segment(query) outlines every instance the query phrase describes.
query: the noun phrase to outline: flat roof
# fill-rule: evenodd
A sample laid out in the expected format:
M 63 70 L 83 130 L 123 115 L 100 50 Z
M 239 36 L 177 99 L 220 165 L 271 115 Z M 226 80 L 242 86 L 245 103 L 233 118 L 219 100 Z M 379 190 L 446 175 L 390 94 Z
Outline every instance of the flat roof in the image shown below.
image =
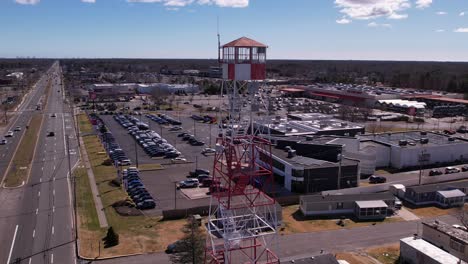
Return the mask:
M 329 195 L 331 194 L 323 195 L 306 195 L 300 196 L 300 200 L 309 203 L 335 202 L 358 201 L 365 201 L 382 200 L 382 201 L 395 199 L 395 197 L 392 193 L 388 192 L 384 192 L 380 193 L 374 193 L 352 194 L 337 194 Z
M 435 95 L 411 95 L 406 97 L 411 98 L 420 98 L 430 100 L 432 100 L 444 102 L 455 103 L 464 104 L 468 104 L 468 100 L 460 99 L 456 98 L 452 98 L 443 96 Z
M 441 221 L 437 220 L 431 220 L 429 221 L 423 221 L 423 225 L 425 225 L 446 234 L 451 237 L 465 244 L 468 244 L 468 232 L 454 227 L 453 226 Z M 424 238 L 424 233 L 423 236 Z
M 276 148 L 272 148 L 272 155 L 294 166 L 299 167 L 303 167 L 306 169 L 322 167 L 334 167 L 338 166 L 338 163 L 331 162 L 297 155 L 291 158 L 288 158 L 288 151 L 281 149 Z M 342 161 L 342 166 L 351 166 L 360 163 L 357 161 L 344 158 Z
M 441 183 L 426 185 L 417 186 L 407 187 L 407 191 L 412 190 L 417 193 L 421 193 L 434 192 L 442 190 L 446 190 L 462 188 L 468 188 L 468 181 L 461 181 L 457 182 L 453 182 Z
M 326 254 L 318 255 L 307 257 L 293 258 L 295 257 L 289 258 L 282 258 L 281 263 L 285 263 L 306 264 L 339 264 L 338 260 L 337 260 L 333 254 L 330 253 Z
M 380 200 L 371 200 L 367 201 L 356 201 L 356 205 L 360 208 L 383 208 L 381 207 L 387 208 L 388 206 L 384 201 Z
M 442 196 L 442 197 L 447 198 L 451 198 L 464 197 L 466 196 L 464 192 L 463 192 L 458 189 L 453 189 L 455 190 L 444 190 L 438 191 L 436 192 Z
M 414 237 L 408 237 L 400 239 L 400 243 L 401 242 L 415 249 L 420 253 L 425 255 L 438 262 L 438 263 L 451 264 L 458 264 L 459 259 L 458 258 L 443 250 L 420 238 L 414 239 Z
M 359 135 L 360 139 L 365 140 L 371 140 L 380 143 L 400 147 L 408 148 L 415 147 L 440 145 L 459 144 L 467 144 L 468 142 L 462 138 L 454 137 L 442 134 L 425 131 L 410 131 L 406 132 L 384 133 L 375 134 L 371 134 Z M 399 146 L 400 140 L 406 140 L 408 144 L 405 146 Z M 422 145 L 420 140 L 424 138 L 428 139 L 428 143 Z M 450 137 L 454 141 L 448 141 Z

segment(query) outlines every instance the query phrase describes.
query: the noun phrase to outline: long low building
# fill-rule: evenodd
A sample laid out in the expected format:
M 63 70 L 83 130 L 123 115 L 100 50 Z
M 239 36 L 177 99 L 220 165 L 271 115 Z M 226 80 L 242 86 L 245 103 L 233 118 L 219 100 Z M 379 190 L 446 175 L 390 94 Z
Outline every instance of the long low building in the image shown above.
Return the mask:
M 407 187 L 404 193 L 404 200 L 413 205 L 418 206 L 435 205 L 444 208 L 456 207 L 460 207 L 464 205 L 467 192 L 468 194 L 468 181 L 461 181 L 459 182 L 453 182 L 424 185 L 419 186 Z
M 360 220 L 384 219 L 395 211 L 395 196 L 388 192 L 383 193 L 358 194 L 354 195 L 308 195 L 300 197 L 300 209 L 303 215 L 308 216 L 349 216 L 351 215 Z

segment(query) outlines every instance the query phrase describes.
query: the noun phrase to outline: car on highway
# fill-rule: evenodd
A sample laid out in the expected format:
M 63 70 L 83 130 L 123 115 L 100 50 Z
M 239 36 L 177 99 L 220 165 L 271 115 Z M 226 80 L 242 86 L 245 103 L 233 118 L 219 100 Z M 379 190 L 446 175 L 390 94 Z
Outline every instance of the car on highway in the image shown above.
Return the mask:
M 51 117 L 56 117 L 56 115 L 57 114 L 53 113 L 52 112 Z
M 445 174 L 459 173 L 461 170 L 459 168 L 453 167 L 446 167 L 445 170 Z
M 433 169 L 429 171 L 429 176 L 435 176 L 442 175 L 443 173 L 442 171 L 434 169 Z
M 14 133 L 14 132 L 10 130 L 10 131 L 7 132 L 5 136 L 6 137 L 13 137 Z
M 20 126 L 16 126 L 14 130 L 15 131 L 21 131 L 21 127 Z
M 1 139 L 0 141 L 0 145 L 4 145 L 7 144 L 7 140 L 5 139 Z
M 55 132 L 51 131 L 47 134 L 47 137 L 54 137 L 55 136 Z
M 373 175 L 369 177 L 369 183 L 374 184 L 380 183 L 384 183 L 386 182 L 386 178 L 382 176 L 379 176 Z
M 465 165 L 461 167 L 461 171 L 463 172 L 467 172 L 468 170 L 468 165 Z
M 180 181 L 179 183 L 179 187 L 182 188 L 195 188 L 199 186 L 199 182 L 198 179 L 186 179 L 188 180 Z

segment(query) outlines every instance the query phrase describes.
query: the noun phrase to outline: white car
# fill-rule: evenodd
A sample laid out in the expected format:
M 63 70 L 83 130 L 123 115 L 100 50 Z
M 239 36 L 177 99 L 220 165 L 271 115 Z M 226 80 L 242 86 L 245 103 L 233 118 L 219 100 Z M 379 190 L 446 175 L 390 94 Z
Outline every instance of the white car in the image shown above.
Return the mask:
M 16 126 L 14 130 L 15 131 L 21 131 L 21 127 L 20 126 Z
M 216 150 L 212 148 L 206 148 L 204 149 L 203 149 L 201 153 L 206 155 L 208 154 L 212 154 L 216 153 Z
M 187 159 L 178 157 L 176 158 L 171 159 L 171 162 L 174 163 L 186 163 L 187 161 Z
M 9 130 L 5 136 L 6 137 L 13 137 L 14 133 L 14 132 L 10 130 L 10 132 Z
M 1 139 L 0 141 L 0 145 L 4 145 L 7 144 L 7 140 L 5 139 Z
M 198 179 L 187 179 L 187 180 L 179 182 L 179 187 L 182 188 L 195 188 L 199 186 L 199 182 Z

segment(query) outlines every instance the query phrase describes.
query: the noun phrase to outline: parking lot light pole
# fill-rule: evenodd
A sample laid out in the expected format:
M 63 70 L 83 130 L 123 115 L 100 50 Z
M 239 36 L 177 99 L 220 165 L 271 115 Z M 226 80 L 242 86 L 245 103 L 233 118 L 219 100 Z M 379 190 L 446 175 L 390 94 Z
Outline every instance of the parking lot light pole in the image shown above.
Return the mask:
M 138 157 L 137 144 L 135 139 L 134 143 L 135 157 L 136 166 L 138 169 L 139 164 L 138 161 Z

